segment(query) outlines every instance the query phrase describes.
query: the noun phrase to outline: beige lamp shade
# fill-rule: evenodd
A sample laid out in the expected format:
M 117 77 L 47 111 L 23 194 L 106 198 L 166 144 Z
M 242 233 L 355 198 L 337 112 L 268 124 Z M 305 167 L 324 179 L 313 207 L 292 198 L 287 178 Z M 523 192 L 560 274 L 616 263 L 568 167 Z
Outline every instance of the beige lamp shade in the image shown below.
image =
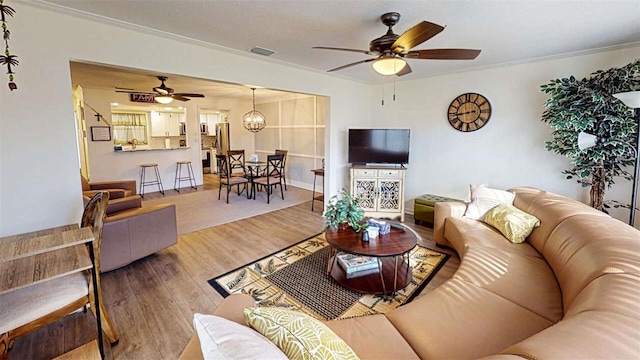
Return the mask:
M 598 140 L 597 136 L 584 132 L 580 132 L 578 135 L 578 147 L 580 150 L 584 150 L 589 148 L 595 146 Z
M 613 96 L 621 101 L 626 105 L 631 108 L 635 109 L 640 108 L 640 91 L 631 91 L 629 92 L 625 92 L 621 93 L 613 94 Z

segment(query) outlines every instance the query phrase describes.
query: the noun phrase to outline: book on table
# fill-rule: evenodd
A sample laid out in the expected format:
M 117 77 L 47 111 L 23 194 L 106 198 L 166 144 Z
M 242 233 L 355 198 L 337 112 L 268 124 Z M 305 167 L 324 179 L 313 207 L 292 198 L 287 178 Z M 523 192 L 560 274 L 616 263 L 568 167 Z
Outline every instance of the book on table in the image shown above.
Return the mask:
M 345 271 L 347 275 L 347 278 L 354 277 L 350 274 L 358 273 L 364 271 L 375 269 L 376 273 L 378 270 L 378 263 L 377 258 L 373 257 L 358 255 L 341 252 L 336 255 L 336 257 L 339 263 Z M 358 274 L 361 275 L 366 275 L 364 274 Z
M 349 273 L 346 274 L 346 278 L 349 279 L 355 278 L 372 274 L 376 274 L 380 272 L 377 266 L 376 267 L 364 270 L 361 270 Z

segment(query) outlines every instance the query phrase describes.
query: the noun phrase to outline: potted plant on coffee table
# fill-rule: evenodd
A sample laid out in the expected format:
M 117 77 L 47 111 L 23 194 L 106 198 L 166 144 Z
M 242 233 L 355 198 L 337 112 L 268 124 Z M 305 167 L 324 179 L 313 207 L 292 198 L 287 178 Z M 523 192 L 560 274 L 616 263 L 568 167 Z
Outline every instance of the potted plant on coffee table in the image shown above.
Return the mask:
M 366 222 L 363 222 L 364 216 L 364 210 L 359 207 L 359 198 L 353 197 L 342 188 L 339 193 L 330 198 L 329 202 L 323 216 L 325 219 L 325 228 L 332 227 L 339 230 L 348 228 L 349 226 L 357 232 L 367 227 Z

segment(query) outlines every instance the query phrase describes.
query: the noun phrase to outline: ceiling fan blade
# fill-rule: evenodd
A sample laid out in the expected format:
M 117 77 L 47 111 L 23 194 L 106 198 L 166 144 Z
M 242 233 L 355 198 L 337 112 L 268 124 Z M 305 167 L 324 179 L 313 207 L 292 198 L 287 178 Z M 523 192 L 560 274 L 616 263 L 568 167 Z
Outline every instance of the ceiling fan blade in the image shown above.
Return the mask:
M 154 93 L 146 92 L 142 91 L 138 91 L 132 90 L 133 91 L 125 90 L 115 90 L 115 92 L 120 93 L 129 93 L 142 94 L 153 95 L 157 95 Z
M 172 96 L 192 97 L 204 98 L 205 97 L 203 94 L 191 93 L 173 93 Z
M 412 70 L 408 63 L 406 63 L 402 70 L 397 73 L 396 72 L 396 76 L 402 76 L 408 74 L 412 72 Z
M 344 48 L 326 47 L 318 46 L 316 47 L 312 47 L 312 49 L 317 49 L 334 50 L 341 51 L 352 52 L 361 53 L 369 55 L 375 55 L 377 54 L 366 50 L 354 49 Z
M 481 50 L 465 49 L 431 49 L 427 50 L 419 50 L 411 51 L 404 55 L 405 58 L 423 59 L 446 60 L 471 60 L 476 58 L 480 54 Z
M 154 87 L 153 90 L 160 94 L 165 95 L 171 93 L 171 89 L 167 88 L 158 87 Z
M 171 94 L 170 97 L 176 100 L 183 101 L 190 101 L 190 99 L 177 94 Z
M 340 70 L 356 65 L 369 62 L 376 60 L 376 58 L 372 58 L 370 59 L 364 60 L 352 63 L 335 68 L 327 71 L 327 72 L 331 72 Z
M 439 33 L 444 30 L 444 27 L 436 24 L 425 21 L 423 21 L 416 25 L 404 33 L 392 44 L 391 49 L 396 53 L 400 53 L 408 51 L 412 48 L 428 40 Z

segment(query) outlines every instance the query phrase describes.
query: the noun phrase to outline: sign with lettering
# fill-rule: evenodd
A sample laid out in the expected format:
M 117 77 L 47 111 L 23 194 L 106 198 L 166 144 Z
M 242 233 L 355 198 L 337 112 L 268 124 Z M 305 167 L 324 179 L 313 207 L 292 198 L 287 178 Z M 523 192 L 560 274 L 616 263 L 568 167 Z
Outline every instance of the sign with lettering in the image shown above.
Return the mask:
M 151 94 L 139 93 L 130 93 L 130 101 L 133 102 L 151 103 L 155 103 L 155 96 Z

